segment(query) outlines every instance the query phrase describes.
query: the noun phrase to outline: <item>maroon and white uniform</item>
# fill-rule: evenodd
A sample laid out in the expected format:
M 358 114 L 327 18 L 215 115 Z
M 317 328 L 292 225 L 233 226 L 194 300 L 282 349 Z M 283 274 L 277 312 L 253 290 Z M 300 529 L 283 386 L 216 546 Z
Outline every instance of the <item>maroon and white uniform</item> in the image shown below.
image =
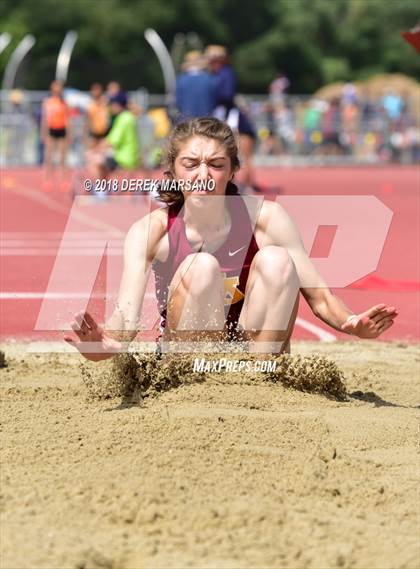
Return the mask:
M 231 229 L 224 243 L 212 254 L 217 260 L 220 266 L 224 283 L 225 299 L 225 311 L 226 321 L 230 330 L 235 330 L 243 304 L 247 281 L 252 261 L 259 249 L 255 239 L 247 207 L 241 196 L 228 196 L 227 201 L 231 218 Z M 168 207 L 167 227 L 169 242 L 169 254 L 166 262 L 154 261 L 153 266 L 155 277 L 156 294 L 158 302 L 158 309 L 161 316 L 161 333 L 166 326 L 166 312 L 169 286 L 176 271 L 187 256 L 195 253 L 187 239 L 183 217 L 183 204 L 173 204 Z

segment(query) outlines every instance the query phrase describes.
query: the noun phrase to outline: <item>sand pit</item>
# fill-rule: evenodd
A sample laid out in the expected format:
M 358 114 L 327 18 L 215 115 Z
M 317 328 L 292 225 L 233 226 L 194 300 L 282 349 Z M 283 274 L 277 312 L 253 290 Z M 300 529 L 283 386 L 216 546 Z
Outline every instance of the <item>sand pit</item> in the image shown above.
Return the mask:
M 79 356 L 25 353 L 22 345 L 5 345 L 6 367 L 0 367 L 2 404 L 1 535 L 1 569 L 34 568 L 38 569 L 241 568 L 322 568 L 417 569 L 420 565 L 419 532 L 420 528 L 418 430 L 420 352 L 418 346 L 361 341 L 352 343 L 294 343 L 292 352 L 302 357 L 282 362 L 283 377 L 248 373 L 214 374 L 185 372 L 181 358 L 165 362 L 156 375 L 152 360 L 143 360 L 142 374 L 129 358 L 117 365 L 126 372 L 116 381 L 108 361 L 96 368 L 87 363 L 82 374 Z M 329 359 L 313 359 L 314 352 Z M 324 380 L 318 381 L 322 367 Z

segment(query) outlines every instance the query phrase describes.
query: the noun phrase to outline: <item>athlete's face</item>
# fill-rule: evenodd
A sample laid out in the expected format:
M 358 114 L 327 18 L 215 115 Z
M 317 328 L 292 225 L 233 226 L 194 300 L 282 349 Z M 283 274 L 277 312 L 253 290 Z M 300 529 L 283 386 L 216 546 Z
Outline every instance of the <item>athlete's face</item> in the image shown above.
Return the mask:
M 180 150 L 175 160 L 175 179 L 180 180 L 190 181 L 193 185 L 196 181 L 200 183 L 212 181 L 209 185 L 210 189 L 214 186 L 214 190 L 210 192 L 200 192 L 196 191 L 183 193 L 185 198 L 192 194 L 199 194 L 225 195 L 227 185 L 233 176 L 231 161 L 224 147 L 216 140 L 198 136 L 194 136 L 185 142 L 180 148 Z
M 60 82 L 56 81 L 53 81 L 51 84 L 51 94 L 57 97 L 61 97 L 63 93 L 63 86 Z
M 103 94 L 103 90 L 101 86 L 96 84 L 94 84 L 91 88 L 90 93 L 93 99 L 97 100 L 100 99 Z

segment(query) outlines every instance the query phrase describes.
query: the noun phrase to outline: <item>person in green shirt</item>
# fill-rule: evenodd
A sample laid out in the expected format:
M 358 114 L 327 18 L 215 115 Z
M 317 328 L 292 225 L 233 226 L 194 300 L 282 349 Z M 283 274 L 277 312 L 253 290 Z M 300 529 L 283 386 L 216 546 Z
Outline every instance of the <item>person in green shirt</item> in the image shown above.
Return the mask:
M 92 151 L 88 151 L 87 156 L 87 166 L 90 176 L 94 179 L 106 179 L 110 173 L 118 168 L 127 169 L 134 169 L 138 166 L 139 160 L 139 144 L 137 132 L 136 119 L 133 113 L 127 109 L 127 98 L 124 92 L 120 92 L 110 98 L 110 109 L 114 118 L 111 129 L 105 139 Z

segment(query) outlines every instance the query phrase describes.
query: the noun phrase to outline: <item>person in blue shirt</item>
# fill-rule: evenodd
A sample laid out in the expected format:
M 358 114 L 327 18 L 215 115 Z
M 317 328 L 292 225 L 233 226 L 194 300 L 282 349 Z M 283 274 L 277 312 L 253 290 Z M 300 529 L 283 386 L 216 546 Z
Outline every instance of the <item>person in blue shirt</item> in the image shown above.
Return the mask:
M 246 113 L 243 109 L 238 107 L 235 102 L 237 87 L 237 81 L 235 73 L 232 67 L 229 63 L 228 53 L 225 47 L 220 45 L 208 45 L 205 51 L 205 55 L 208 60 L 214 87 L 215 105 L 213 116 L 227 123 L 239 136 L 242 161 L 242 183 L 245 189 L 253 191 L 260 191 L 260 190 L 255 180 L 255 176 L 252 164 L 252 157 L 254 150 L 257 137 L 253 126 Z
M 233 106 L 237 88 L 237 82 L 235 73 L 232 67 L 228 62 L 228 57 L 226 49 L 222 46 L 216 45 L 209 45 L 205 51 L 205 55 L 208 60 L 212 78 L 215 94 L 215 107 L 224 106 L 226 109 L 227 114 Z
M 205 70 L 206 62 L 202 55 L 199 51 L 191 51 L 186 54 L 182 67 L 183 72 L 178 75 L 176 83 L 176 105 L 179 112 L 178 120 L 184 120 L 206 116 L 211 116 L 215 106 L 214 85 L 210 74 Z
M 392 90 L 388 90 L 382 99 L 382 105 L 386 112 L 388 119 L 392 121 L 396 121 L 400 118 L 403 107 L 403 101 L 401 97 L 396 93 Z

